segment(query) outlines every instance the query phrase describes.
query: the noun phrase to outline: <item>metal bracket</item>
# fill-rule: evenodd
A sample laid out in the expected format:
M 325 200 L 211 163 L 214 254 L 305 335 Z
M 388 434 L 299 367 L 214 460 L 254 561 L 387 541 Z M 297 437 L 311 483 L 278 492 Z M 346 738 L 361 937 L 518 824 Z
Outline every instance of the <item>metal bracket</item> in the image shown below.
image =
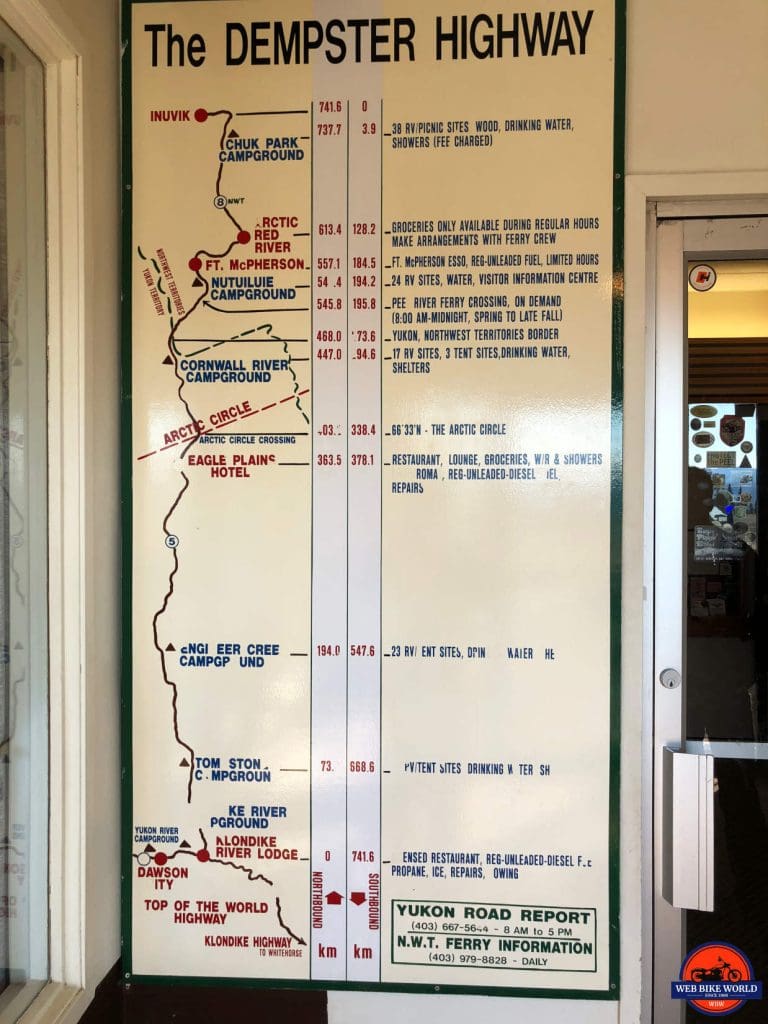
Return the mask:
M 712 911 L 714 904 L 714 759 L 711 755 L 685 753 L 664 747 L 663 895 L 674 907 Z

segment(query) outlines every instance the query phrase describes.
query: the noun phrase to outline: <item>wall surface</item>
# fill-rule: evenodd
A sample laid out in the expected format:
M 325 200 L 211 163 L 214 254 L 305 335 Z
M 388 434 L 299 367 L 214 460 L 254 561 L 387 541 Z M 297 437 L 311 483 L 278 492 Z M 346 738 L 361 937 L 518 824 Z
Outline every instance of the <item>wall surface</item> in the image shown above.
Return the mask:
M 87 384 L 85 431 L 87 514 L 85 533 L 87 577 L 86 656 L 86 801 L 84 830 L 87 853 L 86 982 L 92 988 L 119 957 L 119 478 L 119 247 L 119 183 L 118 0 L 40 0 L 82 54 Z M 768 169 L 768 4 L 763 0 L 735 0 L 726 7 L 715 0 L 629 0 L 627 60 L 627 174 L 634 175 Z M 634 349 L 627 357 L 624 627 L 624 727 L 622 826 L 623 1002 L 619 1005 L 440 996 L 389 996 L 360 993 L 331 993 L 328 1016 L 332 1024 L 440 1021 L 445 1024 L 474 1018 L 484 1024 L 564 1021 L 579 1024 L 639 1021 L 642 957 L 639 929 L 641 917 L 641 734 L 643 678 L 643 584 L 644 354 Z M 636 230 L 630 225 L 625 244 L 633 266 L 643 261 Z M 626 335 L 633 345 L 643 337 L 642 324 L 634 323 Z M 632 306 L 632 316 L 642 316 L 642 301 Z
M 768 66 L 768 7 L 760 0 L 740 0 L 726 9 L 712 0 L 668 4 L 660 0 L 628 0 L 626 130 L 627 215 L 625 220 L 624 459 L 622 677 L 622 995 L 620 1022 L 650 1022 L 651 1000 L 650 832 L 653 683 L 651 606 L 653 559 L 647 548 L 653 540 L 653 526 L 648 486 L 653 470 L 653 451 L 648 444 L 647 425 L 653 400 L 654 326 L 652 258 L 656 240 L 647 222 L 645 204 L 630 203 L 630 196 L 708 197 L 765 191 L 737 177 L 745 172 L 768 171 Z
M 768 6 L 761 0 L 738 0 L 725 6 L 712 0 L 678 0 L 674 4 L 656 0 L 628 0 L 627 93 L 627 174 L 756 170 L 768 168 L 768 60 Z

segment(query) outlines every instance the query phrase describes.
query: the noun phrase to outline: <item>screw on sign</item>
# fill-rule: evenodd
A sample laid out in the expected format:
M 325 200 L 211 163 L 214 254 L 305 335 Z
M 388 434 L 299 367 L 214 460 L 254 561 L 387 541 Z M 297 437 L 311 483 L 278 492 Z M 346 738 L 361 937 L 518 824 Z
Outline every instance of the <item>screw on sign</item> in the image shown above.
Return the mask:
M 711 942 L 702 945 L 689 952 L 681 966 L 679 980 L 672 982 L 672 998 L 685 999 L 692 1008 L 707 1016 L 727 1016 L 742 1008 L 747 1000 L 762 999 L 762 982 L 755 980 L 752 965 L 747 956 L 737 947 L 722 942 Z

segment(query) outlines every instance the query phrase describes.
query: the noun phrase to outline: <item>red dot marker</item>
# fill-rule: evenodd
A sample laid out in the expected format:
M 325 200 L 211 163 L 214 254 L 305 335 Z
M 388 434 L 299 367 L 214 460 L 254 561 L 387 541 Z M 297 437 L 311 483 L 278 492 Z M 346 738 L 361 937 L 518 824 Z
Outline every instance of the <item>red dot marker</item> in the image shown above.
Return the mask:
M 155 853 L 154 860 L 155 864 L 159 866 L 165 865 L 168 859 L 167 855 L 161 852 Z
M 206 849 L 199 849 L 196 854 L 197 859 L 202 863 L 208 862 L 210 859 L 210 852 Z
M 202 268 L 202 260 L 198 257 L 194 256 L 188 261 L 188 265 L 190 269 L 196 272 Z
M 202 123 L 206 121 L 208 117 L 208 112 L 203 108 L 197 108 L 194 113 L 195 120 L 200 123 Z
M 237 239 L 238 243 L 242 244 L 246 244 L 250 241 L 251 237 L 250 233 L 246 230 L 242 230 L 238 232 Z

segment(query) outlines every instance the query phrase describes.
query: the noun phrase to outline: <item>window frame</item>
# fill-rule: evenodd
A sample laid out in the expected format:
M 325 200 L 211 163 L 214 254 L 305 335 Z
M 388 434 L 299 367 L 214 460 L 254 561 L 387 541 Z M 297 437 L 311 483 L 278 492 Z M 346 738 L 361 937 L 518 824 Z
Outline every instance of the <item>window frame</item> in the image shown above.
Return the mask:
M 93 995 L 86 991 L 85 950 L 86 895 L 85 884 L 86 852 L 85 820 L 86 794 L 85 731 L 85 460 L 84 428 L 85 410 L 84 255 L 81 61 L 78 50 L 37 0 L 0 0 L 0 16 L 44 64 L 46 181 L 48 406 L 49 720 L 49 981 L 18 1019 L 20 1024 L 66 1023 L 77 1021 Z M 31 994 L 22 989 L 0 1020 L 15 1020 Z

